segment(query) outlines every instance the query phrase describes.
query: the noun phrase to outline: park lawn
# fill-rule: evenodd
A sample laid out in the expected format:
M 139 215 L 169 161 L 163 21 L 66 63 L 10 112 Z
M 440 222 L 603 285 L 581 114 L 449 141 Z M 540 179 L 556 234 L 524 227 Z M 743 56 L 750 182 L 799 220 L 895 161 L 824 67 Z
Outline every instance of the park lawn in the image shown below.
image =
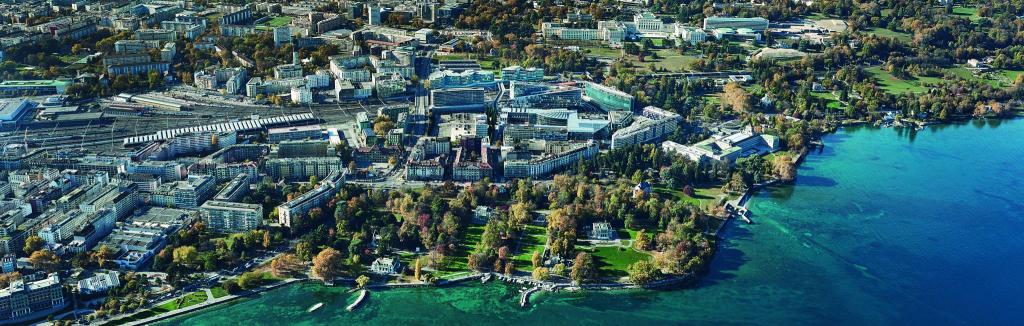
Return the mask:
M 640 232 L 639 231 L 630 229 L 624 229 L 626 228 L 617 230 L 617 235 L 619 239 L 624 240 L 632 240 L 636 239 L 636 235 Z
M 286 16 L 279 16 L 281 17 L 276 17 L 266 22 L 265 24 L 270 27 L 279 27 L 287 25 L 291 23 L 292 19 L 292 17 Z
M 788 151 L 777 151 L 779 152 L 770 153 L 766 155 L 765 155 L 764 159 L 767 161 L 772 161 L 775 157 L 782 156 L 794 157 L 796 155 L 795 154 Z
M 640 70 L 645 71 L 649 70 L 649 67 L 653 64 L 655 68 L 667 70 L 671 72 L 684 71 L 690 71 L 690 64 L 699 58 L 695 55 L 688 55 L 680 54 L 677 49 L 660 49 L 653 52 L 657 55 L 657 59 L 647 55 L 642 63 L 637 56 L 627 56 L 627 60 Z
M 655 47 L 660 48 L 664 47 L 664 39 L 660 38 L 650 38 L 651 42 L 651 44 Z
M 197 291 L 184 296 L 182 300 L 176 300 L 164 303 L 156 308 L 158 308 L 163 310 L 170 311 L 188 307 L 194 305 L 205 302 L 208 298 L 207 294 L 203 291 Z
M 226 296 L 229 294 L 223 287 L 219 286 L 215 286 L 210 289 L 211 291 L 212 296 L 214 299 Z
M 895 38 L 900 41 L 909 43 L 912 39 L 912 35 L 907 33 L 897 32 L 889 29 L 881 28 L 872 28 L 867 32 L 870 34 L 876 35 L 878 36 Z
M 469 225 L 464 232 L 462 240 L 453 254 L 448 256 L 450 260 L 446 267 L 443 271 L 438 272 L 442 275 L 454 272 L 463 272 L 467 270 L 468 257 L 479 245 L 484 229 L 484 225 Z
M 669 198 L 702 208 L 706 208 L 717 203 L 719 197 L 723 195 L 723 193 L 720 186 L 714 185 L 709 185 L 705 187 L 694 187 L 694 197 L 690 197 L 685 194 L 679 189 L 672 189 L 662 186 L 657 186 L 653 188 L 653 192 L 664 198 Z
M 601 276 L 616 277 L 623 277 L 628 275 L 627 270 L 628 266 L 633 263 L 639 261 L 649 259 L 650 255 L 646 253 L 638 251 L 629 247 L 606 246 L 602 247 L 595 247 L 590 250 L 595 259 L 595 263 Z
M 594 45 L 589 46 L 581 46 L 580 49 L 584 51 L 593 56 L 600 57 L 611 58 L 615 58 L 620 57 L 623 53 L 621 49 L 614 49 L 606 46 Z
M 876 66 L 864 70 L 872 75 L 877 82 L 879 86 L 888 92 L 893 94 L 914 93 L 921 93 L 926 92 L 928 88 L 922 84 L 929 83 L 935 84 L 942 82 L 943 78 L 933 77 L 918 77 L 913 80 L 904 80 L 896 78 L 888 72 L 882 70 L 880 66 Z
M 58 57 L 60 61 L 66 64 L 71 64 L 76 62 L 80 60 L 86 56 L 69 54 L 67 55 L 61 55 Z
M 547 232 L 545 228 L 537 225 L 525 225 L 522 237 L 520 238 L 519 251 L 517 255 L 512 258 L 516 261 L 516 265 L 519 269 L 532 271 L 532 254 L 537 251 L 542 251 L 547 240 Z
M 999 76 L 995 76 L 996 78 L 989 74 L 976 75 L 968 69 L 963 67 L 956 67 L 952 68 L 948 68 L 944 69 L 945 72 L 966 80 L 985 82 L 995 88 L 1007 87 L 1012 85 L 1012 80 L 1008 83 L 1004 83 L 1000 80 Z
M 829 92 L 811 92 L 812 96 L 823 99 L 827 100 L 826 109 L 841 110 L 843 107 L 842 103 L 837 99 L 835 95 Z
M 415 266 L 415 262 L 419 257 L 418 255 L 410 252 L 403 251 L 398 253 L 400 264 L 403 268 L 408 267 L 411 271 Z
M 953 15 L 968 18 L 971 22 L 976 22 L 982 18 L 978 14 L 978 7 L 956 7 L 952 9 Z
M 277 277 L 273 275 L 270 271 L 265 271 L 261 273 L 261 278 L 263 282 L 263 284 L 272 283 L 282 281 L 285 279 L 283 278 Z
M 837 101 L 831 101 L 826 104 L 826 108 L 832 110 L 843 110 L 843 106 L 841 102 Z
M 702 96 L 702 98 L 708 105 L 712 105 L 713 106 L 721 104 L 721 100 L 720 97 L 722 93 L 712 93 L 710 94 L 706 94 Z
M 496 61 L 492 60 L 480 60 L 478 61 L 482 69 L 489 70 L 494 70 L 496 66 Z
M 1024 74 L 1024 70 L 1001 70 L 995 73 L 1002 79 L 1004 79 L 1002 84 L 1008 86 L 1006 87 L 1012 86 L 1020 74 Z

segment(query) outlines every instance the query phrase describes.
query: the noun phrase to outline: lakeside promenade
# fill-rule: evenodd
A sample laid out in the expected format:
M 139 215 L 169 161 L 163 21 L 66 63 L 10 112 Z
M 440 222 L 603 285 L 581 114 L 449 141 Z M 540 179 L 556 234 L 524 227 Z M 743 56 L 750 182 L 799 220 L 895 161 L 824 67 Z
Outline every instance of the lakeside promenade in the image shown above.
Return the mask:
M 230 294 L 214 299 L 212 293 L 209 288 L 204 290 L 207 296 L 207 300 L 201 303 L 141 319 L 120 323 L 120 325 L 126 325 L 130 326 L 139 325 L 148 325 L 160 321 L 201 310 L 206 308 L 233 301 L 241 298 L 250 297 L 258 294 L 267 291 L 287 285 L 295 283 L 303 279 L 291 278 L 276 283 L 262 286 L 255 289 L 243 291 L 238 294 Z M 134 313 L 113 318 L 104 321 L 101 325 L 115 323 L 124 319 L 128 319 L 144 311 L 140 311 Z M 151 305 L 154 307 L 177 300 L 179 298 L 173 298 L 168 300 Z

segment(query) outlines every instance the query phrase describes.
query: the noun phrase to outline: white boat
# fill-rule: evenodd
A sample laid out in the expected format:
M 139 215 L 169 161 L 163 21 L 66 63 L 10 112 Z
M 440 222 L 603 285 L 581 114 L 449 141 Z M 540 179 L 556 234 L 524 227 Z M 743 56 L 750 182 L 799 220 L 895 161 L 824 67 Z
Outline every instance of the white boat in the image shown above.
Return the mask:
M 314 305 L 307 309 L 307 312 L 310 313 L 320 308 L 325 304 L 323 303 L 318 303 Z

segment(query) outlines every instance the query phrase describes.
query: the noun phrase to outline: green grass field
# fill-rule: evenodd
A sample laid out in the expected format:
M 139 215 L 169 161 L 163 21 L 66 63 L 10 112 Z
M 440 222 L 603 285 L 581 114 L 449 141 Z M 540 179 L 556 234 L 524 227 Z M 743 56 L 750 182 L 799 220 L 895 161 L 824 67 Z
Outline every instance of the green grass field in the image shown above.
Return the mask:
M 183 297 L 180 301 L 176 300 L 165 303 L 157 307 L 157 308 L 162 310 L 171 311 L 187 307 L 201 303 L 206 301 L 208 297 L 205 291 L 198 291 L 189 294 Z
M 598 247 L 592 248 L 591 252 L 595 259 L 595 262 L 601 276 L 618 277 L 622 277 L 627 276 L 627 268 L 632 263 L 650 258 L 649 254 L 634 250 L 636 249 L 611 246 L 613 247 Z
M 624 240 L 632 240 L 636 238 L 636 235 L 640 232 L 636 230 L 626 229 L 620 229 L 618 230 L 617 231 L 617 235 L 619 239 Z
M 998 72 L 999 77 L 1004 79 L 1004 83 L 1007 85 L 1012 85 L 1021 74 L 1024 74 L 1024 71 L 1020 70 L 1002 70 Z
M 616 58 L 622 55 L 622 49 L 614 49 L 604 46 L 598 46 L 581 46 L 580 49 L 585 52 L 592 56 L 598 57 L 609 58 Z
M 982 18 L 978 14 L 978 7 L 954 7 L 953 10 L 953 15 L 962 17 L 967 18 L 973 22 L 976 22 Z
M 651 38 L 651 43 L 654 47 L 658 47 L 659 48 L 664 47 L 664 41 L 666 40 L 659 38 Z
M 827 100 L 826 107 L 827 109 L 841 110 L 843 107 L 842 103 L 838 101 L 835 95 L 829 92 L 813 92 L 812 96 L 823 99 Z
M 987 74 L 977 75 L 968 69 L 963 67 L 944 68 L 944 72 L 951 75 L 967 80 L 978 81 L 984 82 L 996 88 L 1007 87 L 1012 85 L 1012 80 L 1004 83 L 1002 76 L 999 74 L 1003 71 L 998 71 L 993 74 Z
M 478 61 L 482 69 L 487 70 L 495 70 L 497 66 L 497 62 L 493 60 L 482 60 Z
M 62 55 L 58 57 L 60 61 L 66 64 L 71 64 L 85 57 L 86 56 L 69 54 L 67 55 Z
M 709 105 L 717 105 L 721 104 L 721 102 L 720 93 L 717 93 L 713 94 L 706 94 L 701 98 Z
M 547 232 L 544 227 L 533 225 L 527 225 L 524 229 L 524 233 L 521 238 L 521 242 L 519 245 L 519 251 L 513 259 L 519 269 L 532 271 L 532 256 L 535 251 L 542 251 L 547 240 Z
M 723 194 L 720 187 L 716 185 L 710 185 L 706 187 L 698 187 L 694 189 L 694 197 L 690 197 L 685 194 L 679 189 L 670 189 L 666 187 L 657 186 L 653 188 L 653 192 L 664 198 L 669 198 L 677 201 L 681 201 L 702 208 L 707 208 L 711 205 L 716 204 L 718 200 Z
M 878 35 L 876 36 L 895 38 L 900 41 L 909 43 L 913 39 L 911 34 L 904 33 L 882 28 L 873 28 L 868 31 L 869 34 Z
M 695 55 L 681 55 L 677 49 L 660 49 L 653 52 L 657 55 L 657 59 L 650 56 L 645 57 L 645 62 L 640 62 L 636 56 L 629 56 L 628 60 L 640 70 L 647 71 L 652 63 L 658 69 L 664 69 L 670 71 L 690 71 L 690 64 L 698 59 Z
M 211 288 L 211 293 L 213 298 L 218 298 L 223 297 L 229 294 L 224 288 L 219 286 L 214 286 L 216 287 Z
M 280 17 L 276 17 L 266 22 L 265 24 L 270 27 L 279 27 L 287 25 L 291 23 L 292 19 L 292 17 L 286 16 L 282 16 Z
M 878 86 L 890 93 L 896 94 L 911 93 L 922 93 L 928 90 L 924 84 L 935 84 L 945 81 L 941 78 L 937 77 L 920 77 L 910 80 L 905 80 L 899 79 L 877 66 L 865 69 L 876 81 Z
M 484 225 L 469 225 L 464 232 L 462 240 L 458 247 L 452 255 L 449 255 L 450 259 L 450 262 L 445 270 L 439 271 L 438 276 L 441 276 L 453 273 L 459 273 L 467 271 L 467 258 L 470 253 L 476 250 L 484 230 Z

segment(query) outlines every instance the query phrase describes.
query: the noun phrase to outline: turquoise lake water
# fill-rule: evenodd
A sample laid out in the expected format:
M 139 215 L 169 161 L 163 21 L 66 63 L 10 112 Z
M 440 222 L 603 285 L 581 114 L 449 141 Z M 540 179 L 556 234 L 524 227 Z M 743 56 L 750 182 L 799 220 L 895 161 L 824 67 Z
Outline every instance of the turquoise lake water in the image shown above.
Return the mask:
M 857 325 L 872 324 L 1020 324 L 1024 316 L 1024 198 L 1024 120 L 1001 121 L 930 127 L 918 132 L 861 127 L 848 128 L 825 138 L 825 149 L 809 156 L 800 169 L 797 184 L 761 192 L 749 203 L 756 224 L 733 223 L 727 227 L 719 252 L 712 265 L 713 271 L 692 288 L 670 291 L 638 291 L 542 294 L 534 297 L 535 306 L 524 310 L 517 307 L 518 289 L 496 283 L 448 288 L 377 291 L 354 313 L 343 309 L 354 296 L 343 290 L 308 284 L 284 287 L 251 299 L 171 320 L 170 324 L 203 325 L 307 325 L 326 324 L 413 325 L 430 324 L 461 325 L 541 323 L 546 324 L 767 324 L 774 325 L 829 324 Z M 304 310 L 319 301 L 326 305 L 312 314 Z

